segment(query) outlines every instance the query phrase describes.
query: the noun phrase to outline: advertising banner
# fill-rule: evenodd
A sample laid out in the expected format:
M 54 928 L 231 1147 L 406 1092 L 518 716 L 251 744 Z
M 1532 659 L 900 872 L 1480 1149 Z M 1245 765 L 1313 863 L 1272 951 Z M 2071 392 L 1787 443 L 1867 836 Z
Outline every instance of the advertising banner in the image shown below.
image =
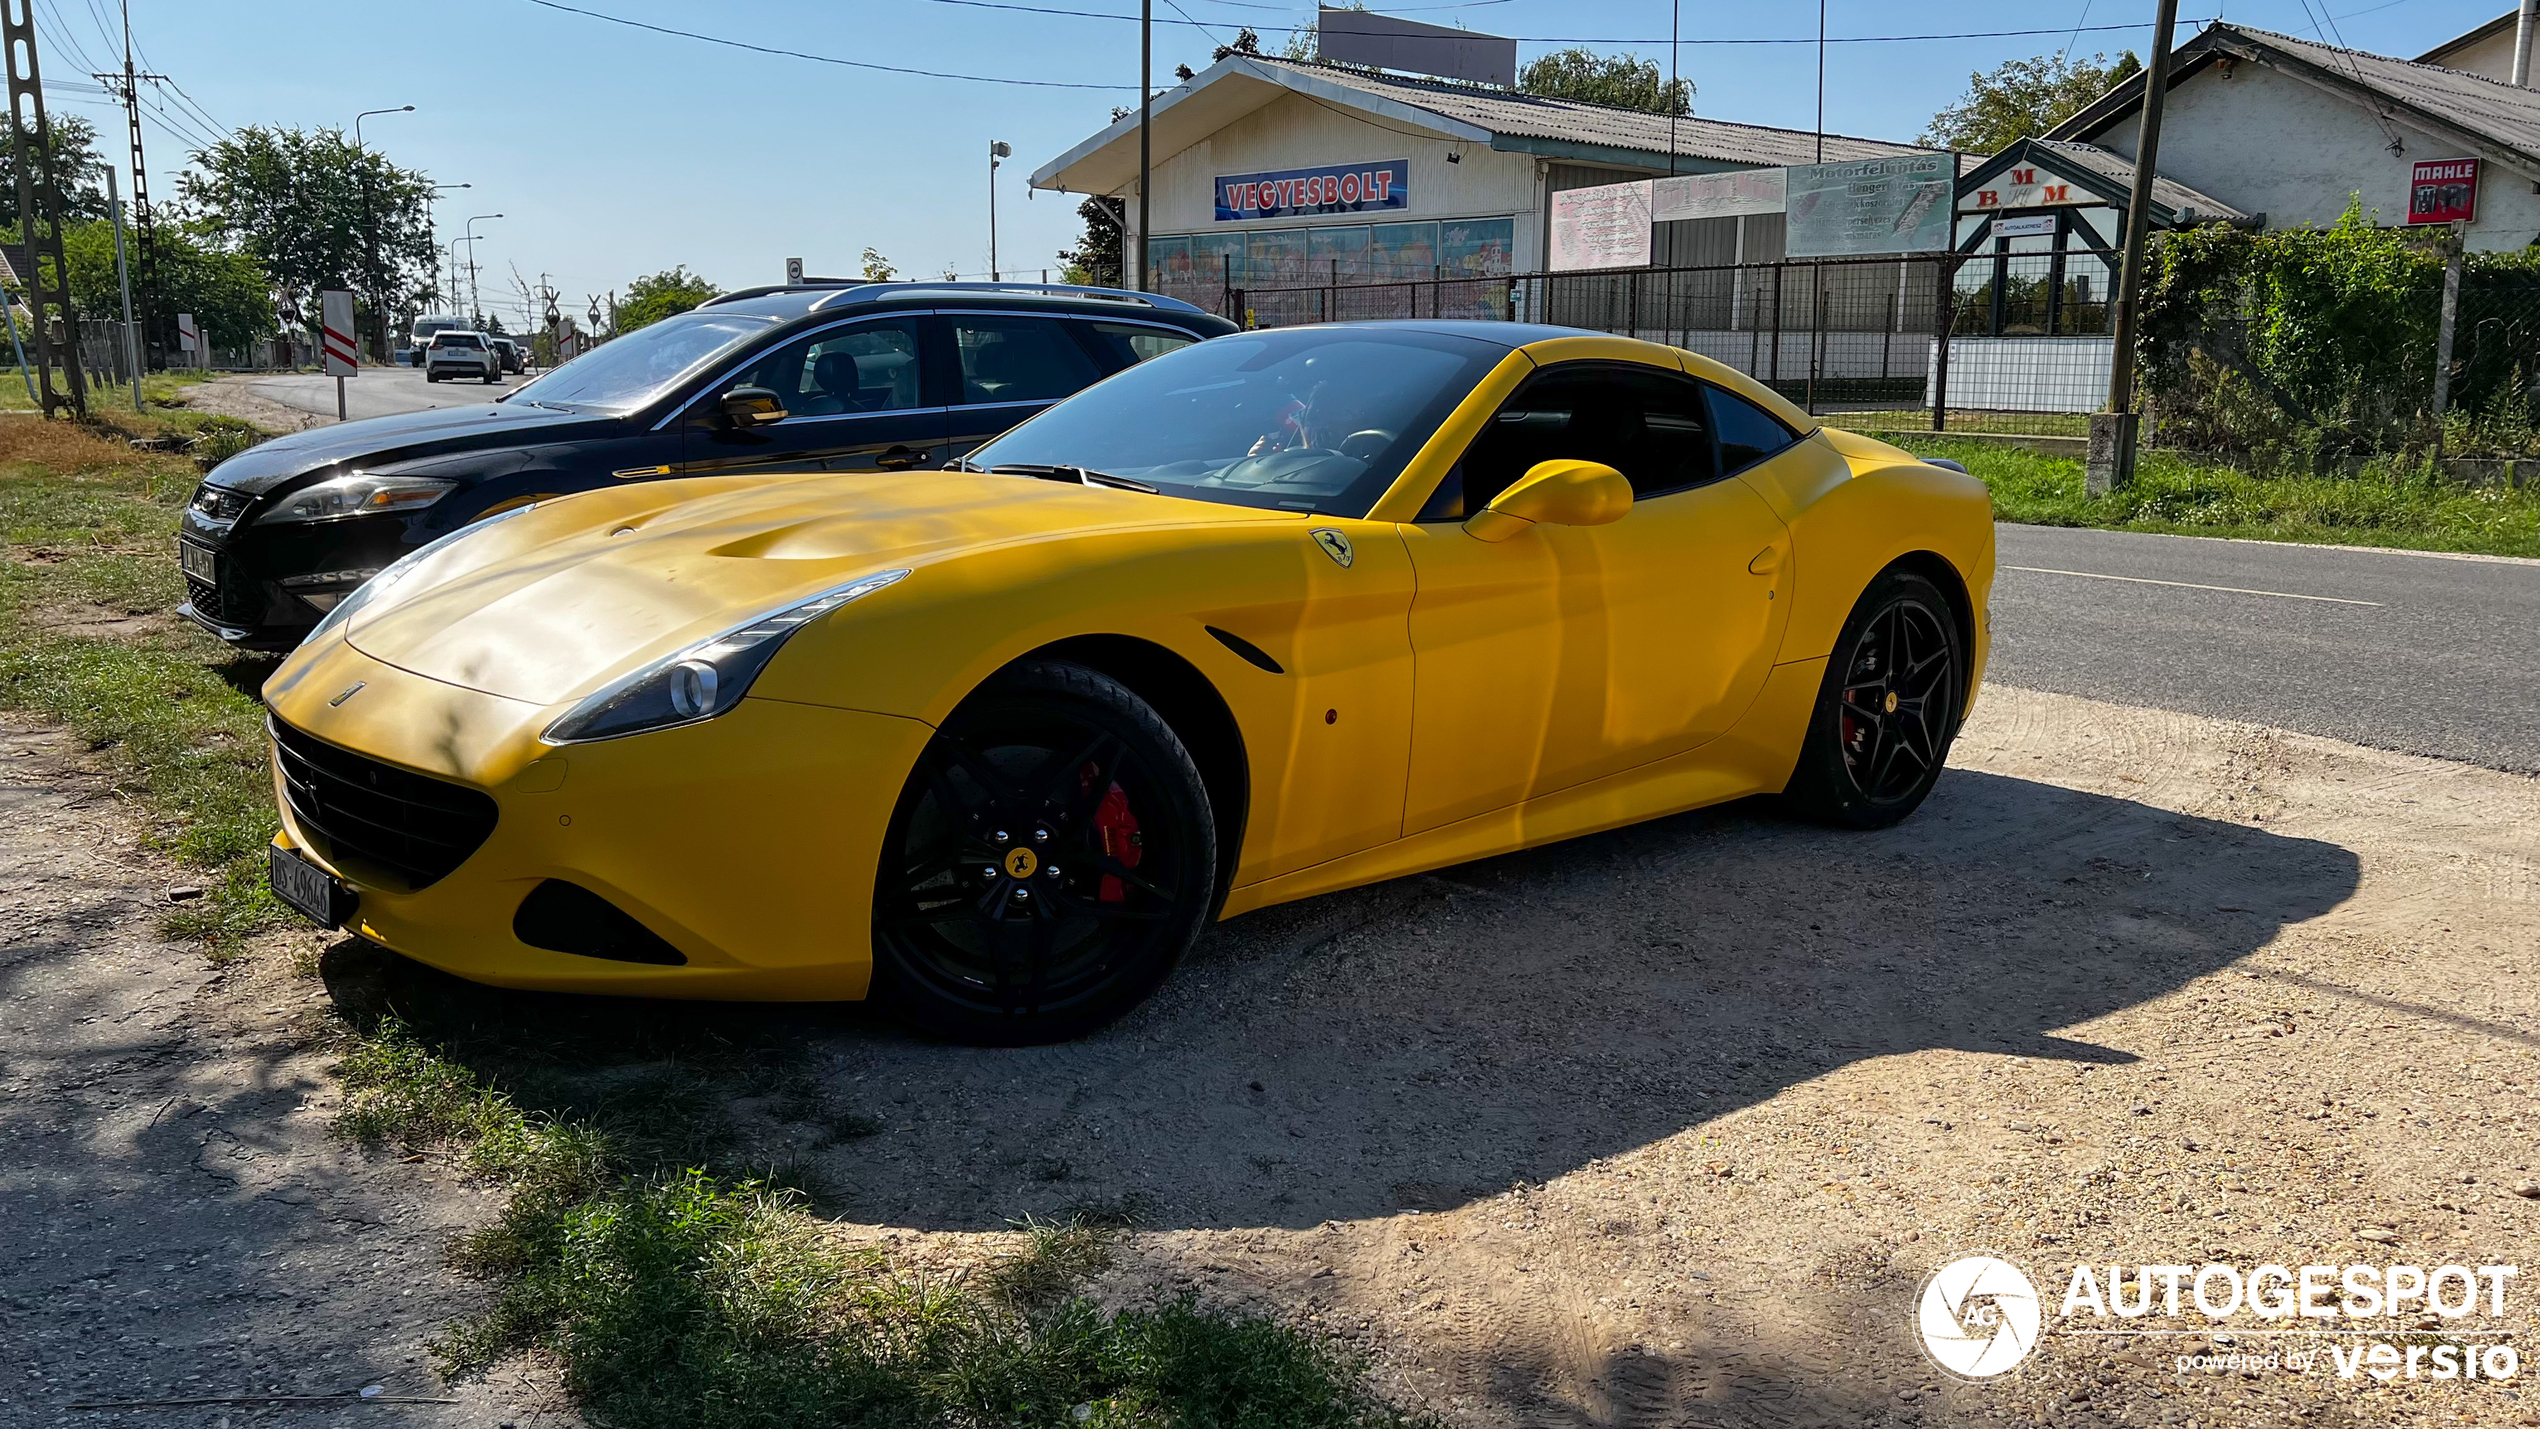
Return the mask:
M 1408 204 L 1408 159 L 1402 159 L 1215 177 L 1215 220 L 1221 222 L 1298 215 L 1342 214 L 1406 209 Z
M 2475 221 L 2480 162 L 2476 157 L 2415 162 L 2412 167 L 2408 224 L 2413 225 Z
M 1777 167 L 1715 174 L 1693 175 L 1655 180 L 1652 208 L 1652 220 L 1657 223 L 1784 212 L 1786 204 L 1786 171 Z
M 1645 266 L 1651 261 L 1653 179 L 1561 191 L 1552 196 L 1549 269 L 1560 271 Z
M 1950 194 L 1955 182 L 1954 156 L 1943 153 L 1791 167 L 1787 171 L 1787 255 L 1791 257 L 1833 257 L 1943 251 L 1950 247 L 1953 216 Z

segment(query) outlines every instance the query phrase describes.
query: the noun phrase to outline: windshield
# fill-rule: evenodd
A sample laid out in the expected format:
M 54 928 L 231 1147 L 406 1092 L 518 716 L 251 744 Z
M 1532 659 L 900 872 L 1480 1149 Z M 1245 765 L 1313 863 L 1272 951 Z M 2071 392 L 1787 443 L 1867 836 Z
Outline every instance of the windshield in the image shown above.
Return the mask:
M 667 318 L 599 346 L 522 386 L 510 400 L 560 407 L 593 409 L 622 414 L 643 407 L 697 368 L 771 327 L 776 319 L 735 313 L 692 312 Z
M 1167 494 L 1244 505 L 1362 517 L 1459 401 L 1510 350 L 1503 344 L 1422 330 L 1355 327 L 1254 332 L 1215 338 L 1156 358 L 1081 392 L 969 455 L 972 466 L 1068 465 L 1151 484 Z

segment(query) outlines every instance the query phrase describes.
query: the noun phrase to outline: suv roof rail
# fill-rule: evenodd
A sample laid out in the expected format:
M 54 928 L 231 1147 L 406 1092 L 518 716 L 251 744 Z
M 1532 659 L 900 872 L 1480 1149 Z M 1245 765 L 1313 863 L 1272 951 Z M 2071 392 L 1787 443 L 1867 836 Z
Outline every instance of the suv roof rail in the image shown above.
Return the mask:
M 830 293 L 816 305 L 823 308 L 839 302 L 861 302 L 931 293 L 972 295 L 1003 293 L 1110 303 L 1204 314 L 1206 310 L 1186 301 L 1165 295 L 1089 285 L 925 280 L 878 282 L 851 279 L 807 278 L 800 283 L 761 285 L 720 295 L 699 306 L 713 306 L 777 293 L 818 291 Z

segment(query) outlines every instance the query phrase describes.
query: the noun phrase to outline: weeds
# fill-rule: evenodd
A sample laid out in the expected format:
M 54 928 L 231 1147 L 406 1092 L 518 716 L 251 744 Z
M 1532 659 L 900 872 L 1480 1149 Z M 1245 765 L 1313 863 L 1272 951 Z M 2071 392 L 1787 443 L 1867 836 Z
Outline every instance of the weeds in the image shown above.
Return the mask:
M 2166 451 L 2146 452 L 2132 486 L 2097 499 L 2085 494 L 2080 460 L 1940 437 L 1889 437 L 1919 454 L 1955 458 L 1988 485 L 1999 518 L 2022 523 L 2540 557 L 2540 489 L 2467 488 L 2442 481 L 2424 466 L 2375 461 L 2351 477 L 2319 477 L 2280 470 L 2271 475 Z

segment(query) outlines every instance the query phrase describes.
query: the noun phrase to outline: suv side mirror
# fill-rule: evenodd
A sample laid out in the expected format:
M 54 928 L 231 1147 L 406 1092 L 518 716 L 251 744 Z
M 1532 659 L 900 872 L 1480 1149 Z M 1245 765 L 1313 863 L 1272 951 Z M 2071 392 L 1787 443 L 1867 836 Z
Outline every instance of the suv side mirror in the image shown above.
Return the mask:
M 775 423 L 789 415 L 775 392 L 761 386 L 738 386 L 727 391 L 718 399 L 717 410 L 725 424 L 737 428 L 747 428 Z
M 1628 513 L 1633 500 L 1629 481 L 1613 467 L 1589 461 L 1564 459 L 1540 462 L 1464 523 L 1464 529 L 1479 540 L 1501 542 L 1543 523 L 1576 526 L 1608 525 Z

